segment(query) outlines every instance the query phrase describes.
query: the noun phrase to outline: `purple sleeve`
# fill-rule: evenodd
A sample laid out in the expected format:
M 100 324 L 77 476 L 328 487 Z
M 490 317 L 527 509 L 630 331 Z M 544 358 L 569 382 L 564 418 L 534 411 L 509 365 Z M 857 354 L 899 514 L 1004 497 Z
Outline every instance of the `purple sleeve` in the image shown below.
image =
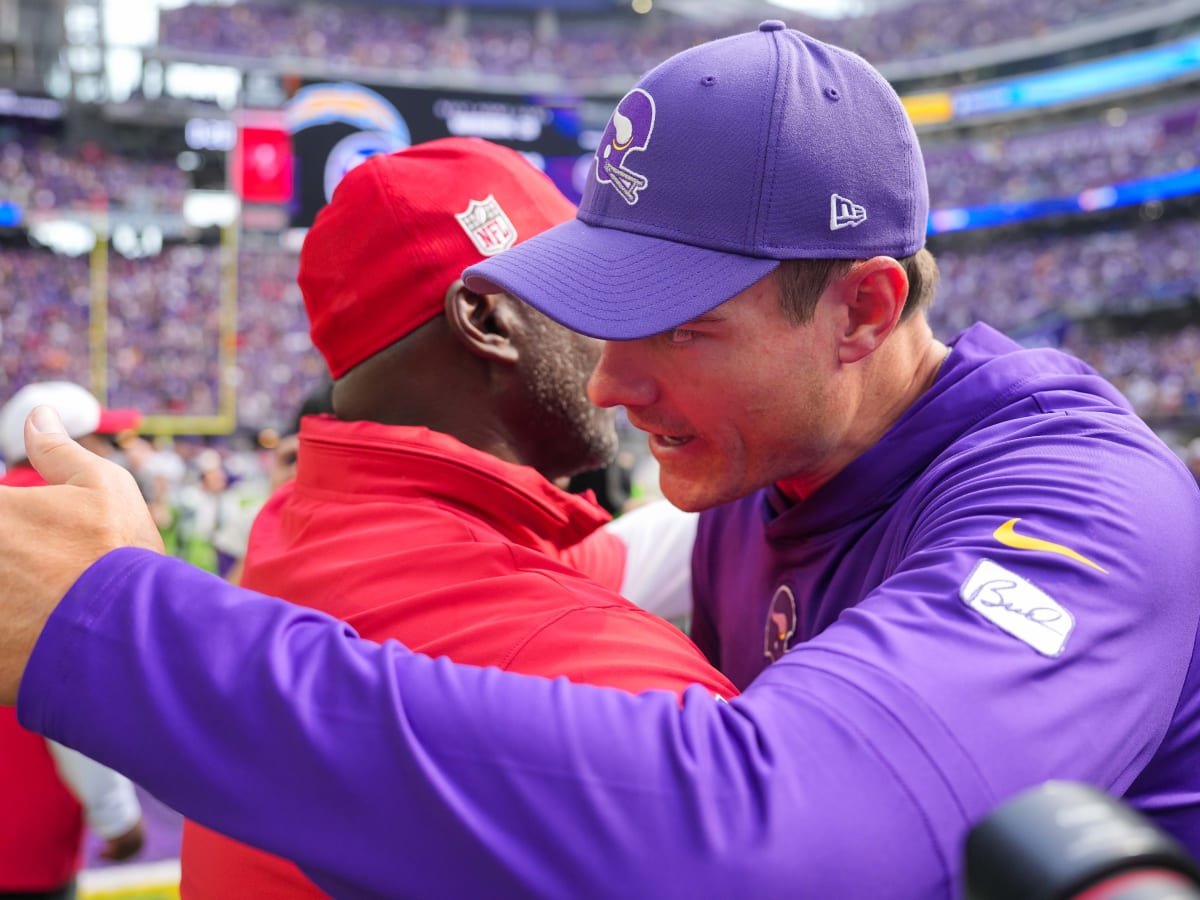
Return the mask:
M 872 672 L 852 681 L 811 664 L 809 653 L 789 653 L 748 694 L 726 705 L 693 688 L 680 706 L 668 692 L 628 693 L 451 664 L 359 639 L 343 622 L 229 585 L 176 560 L 133 549 L 111 553 L 86 572 L 56 610 L 38 643 L 20 689 L 22 723 L 124 772 L 170 805 L 207 826 L 299 861 L 316 882 L 335 896 L 697 896 L 948 897 L 954 895 L 959 843 L 967 825 L 992 802 L 952 739 L 939 743 L 937 723 L 914 701 L 901 719 L 871 692 Z M 870 741 L 855 720 L 867 711 L 872 719 Z

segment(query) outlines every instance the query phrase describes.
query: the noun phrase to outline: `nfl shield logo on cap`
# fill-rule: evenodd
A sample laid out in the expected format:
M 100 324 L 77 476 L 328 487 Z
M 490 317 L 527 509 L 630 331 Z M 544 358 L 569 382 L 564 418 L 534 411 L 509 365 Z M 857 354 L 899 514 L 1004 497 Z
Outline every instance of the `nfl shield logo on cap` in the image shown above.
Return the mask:
M 454 216 L 482 255 L 490 256 L 512 247 L 517 239 L 516 227 L 495 199 L 494 195 L 490 195 L 482 201 L 472 200 L 465 211 Z

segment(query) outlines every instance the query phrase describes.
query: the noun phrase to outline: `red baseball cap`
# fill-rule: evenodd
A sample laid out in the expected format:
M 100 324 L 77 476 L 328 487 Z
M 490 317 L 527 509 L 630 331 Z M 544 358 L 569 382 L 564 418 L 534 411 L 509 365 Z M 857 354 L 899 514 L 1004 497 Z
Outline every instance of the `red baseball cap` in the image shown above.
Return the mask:
M 324 357 L 334 379 L 442 312 L 447 289 L 466 268 L 574 217 L 576 210 L 549 179 L 516 151 L 476 138 L 449 138 L 416 145 L 395 153 L 375 155 L 346 174 L 336 189 L 331 202 L 319 212 L 302 245 L 298 280 L 309 316 L 312 341 Z

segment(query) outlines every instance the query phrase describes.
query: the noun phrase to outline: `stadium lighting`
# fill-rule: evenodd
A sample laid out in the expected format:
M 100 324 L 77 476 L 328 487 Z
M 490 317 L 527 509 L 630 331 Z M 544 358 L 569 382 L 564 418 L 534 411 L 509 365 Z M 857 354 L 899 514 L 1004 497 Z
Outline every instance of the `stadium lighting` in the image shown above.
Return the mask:
M 81 222 L 64 218 L 62 219 L 48 219 L 32 223 L 29 230 L 30 236 L 38 243 L 62 255 L 77 256 L 90 252 L 96 244 L 96 234 L 94 230 Z
M 860 14 L 865 11 L 865 4 L 860 0 L 766 0 L 771 5 L 794 11 L 798 11 L 815 17 L 833 19 L 847 17 Z
M 186 223 L 192 227 L 201 228 L 231 225 L 235 220 L 241 208 L 237 196 L 225 191 L 191 190 L 185 196 L 182 213 Z

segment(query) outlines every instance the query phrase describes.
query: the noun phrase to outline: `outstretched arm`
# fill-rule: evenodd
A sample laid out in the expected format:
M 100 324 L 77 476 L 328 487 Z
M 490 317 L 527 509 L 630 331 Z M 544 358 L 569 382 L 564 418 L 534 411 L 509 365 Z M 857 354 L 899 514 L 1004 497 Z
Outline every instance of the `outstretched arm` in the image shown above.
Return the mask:
M 20 613 L 0 621 L 0 655 L 7 668 L 0 690 L 11 703 L 35 637 L 38 643 L 20 685 L 22 723 L 124 772 L 184 814 L 220 831 L 299 861 L 320 885 L 337 896 L 708 896 L 793 894 L 806 886 L 814 894 L 851 896 L 865 884 L 911 882 L 914 896 L 930 896 L 948 884 L 949 847 L 938 846 L 924 823 L 923 805 L 957 808 L 899 730 L 894 744 L 930 788 L 920 804 L 871 744 L 860 741 L 821 688 L 802 693 L 763 687 L 753 703 L 718 704 L 705 690 L 692 690 L 682 705 L 668 692 L 639 695 L 456 665 L 358 639 L 344 623 L 225 583 L 174 559 L 124 545 L 153 546 L 157 535 L 131 479 L 54 433 L 30 435 L 31 457 L 57 486 L 0 493 L 0 517 L 29 524 L 0 536 L 0 603 Z M 870 846 L 870 861 L 848 861 L 844 847 Z M 854 768 L 854 793 L 868 804 L 848 802 L 844 768 Z
M 19 710 L 23 724 L 115 767 L 200 823 L 298 861 L 318 884 L 335 896 L 775 896 L 928 898 L 955 896 L 962 840 L 969 826 L 1007 796 L 1053 776 L 1125 791 L 1154 754 L 1181 696 L 1198 621 L 1191 597 L 1200 569 L 1188 542 L 1200 527 L 1195 494 L 1179 495 L 1186 472 L 1165 477 L 1159 463 L 1129 440 L 1098 439 L 1088 450 L 1113 474 L 1081 491 L 1059 476 L 1070 458 L 1056 451 L 1025 459 L 1019 446 L 1004 474 L 973 480 L 970 466 L 915 518 L 910 560 L 818 638 L 788 652 L 728 705 L 694 688 L 681 705 L 667 692 L 640 695 L 457 665 L 361 640 L 343 622 L 244 590 L 146 549 L 112 549 L 140 538 L 141 499 L 101 461 L 63 443 L 63 486 L 0 493 L 0 605 L 14 616 L 0 618 L 0 699 L 13 697 L 23 670 Z M 1054 504 L 1088 504 L 1088 566 L 1063 555 L 1004 545 L 991 538 L 1016 478 Z M 1075 629 L 1048 654 L 1021 637 L 1034 621 L 1019 575 L 1073 613 Z M 46 568 L 29 546 L 30 536 L 74 581 L 59 589 L 21 575 L 10 591 L 12 561 Z M 1015 577 L 976 585 L 980 554 Z M 108 525 L 63 526 L 75 511 L 81 505 Z M 1128 534 L 1154 535 L 1153 552 L 1124 541 Z
M 321 887 L 338 897 L 433 896 L 773 896 L 807 885 L 814 896 L 877 896 L 877 885 L 912 881 L 913 898 L 947 892 L 950 847 L 937 847 L 923 821 L 922 806 L 954 811 L 956 803 L 902 731 L 891 732 L 892 751 L 928 794 L 918 800 L 871 744 L 861 741 L 835 708 L 838 685 L 814 679 L 808 697 L 765 686 L 752 704 L 716 702 L 704 689 L 689 690 L 682 705 L 667 691 L 641 695 L 458 665 L 358 639 L 345 623 L 225 583 L 178 560 L 127 548 L 113 552 L 85 573 L 47 624 L 26 673 L 19 710 L 23 723 L 128 773 L 160 799 L 206 826 L 296 860 Z M 869 858 L 853 859 L 856 847 L 871 847 Z

